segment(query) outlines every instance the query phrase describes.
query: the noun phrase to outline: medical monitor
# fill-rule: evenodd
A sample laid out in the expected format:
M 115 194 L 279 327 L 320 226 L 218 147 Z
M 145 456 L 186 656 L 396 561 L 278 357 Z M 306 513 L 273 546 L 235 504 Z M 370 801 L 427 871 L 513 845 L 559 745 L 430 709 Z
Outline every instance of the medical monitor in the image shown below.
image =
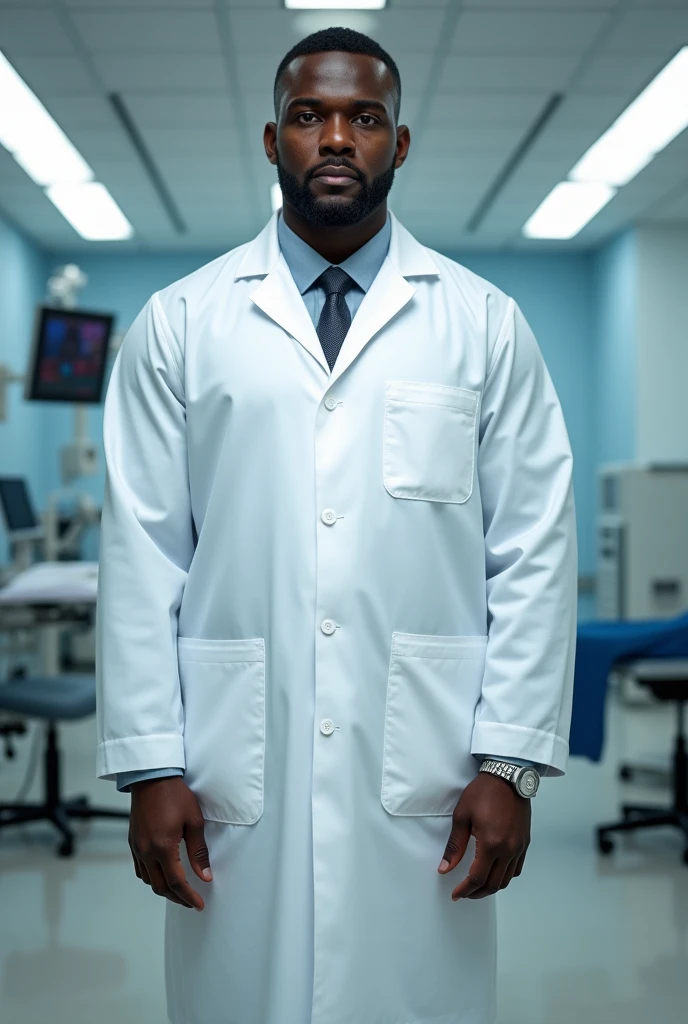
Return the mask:
M 1 477 L 0 482 L 0 515 L 3 520 L 9 537 L 14 540 L 42 535 L 43 530 L 34 509 L 28 490 L 26 480 L 22 478 Z
M 36 312 L 36 316 L 31 359 L 26 378 L 25 399 L 36 401 L 55 401 L 75 403 L 97 403 L 101 402 L 109 344 L 114 318 L 112 314 L 39 306 Z

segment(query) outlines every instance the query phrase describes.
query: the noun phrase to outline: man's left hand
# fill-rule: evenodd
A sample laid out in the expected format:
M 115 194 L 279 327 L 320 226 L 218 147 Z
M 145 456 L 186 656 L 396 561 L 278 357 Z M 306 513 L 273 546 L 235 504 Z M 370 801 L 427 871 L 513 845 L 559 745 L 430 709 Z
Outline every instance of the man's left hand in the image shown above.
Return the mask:
M 477 899 L 494 894 L 507 886 L 513 877 L 520 875 L 530 840 L 531 800 L 519 795 L 507 780 L 482 771 L 465 788 L 453 813 L 451 834 L 438 872 L 447 874 L 460 862 L 465 852 L 471 835 L 476 839 L 476 854 L 466 877 L 452 892 L 452 900 L 462 898 Z

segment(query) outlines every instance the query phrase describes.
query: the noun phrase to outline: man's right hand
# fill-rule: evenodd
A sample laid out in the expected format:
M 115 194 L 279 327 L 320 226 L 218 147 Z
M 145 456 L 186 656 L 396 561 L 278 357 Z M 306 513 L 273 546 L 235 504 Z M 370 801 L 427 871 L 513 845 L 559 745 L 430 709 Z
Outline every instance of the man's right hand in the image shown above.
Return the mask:
M 204 820 L 197 799 L 179 775 L 141 781 L 131 785 L 132 798 L 129 831 L 129 843 L 137 876 L 156 893 L 182 906 L 204 910 L 204 900 L 187 882 L 179 854 L 180 841 L 184 839 L 190 864 L 195 874 L 203 881 L 212 881 L 212 876 L 204 833 Z

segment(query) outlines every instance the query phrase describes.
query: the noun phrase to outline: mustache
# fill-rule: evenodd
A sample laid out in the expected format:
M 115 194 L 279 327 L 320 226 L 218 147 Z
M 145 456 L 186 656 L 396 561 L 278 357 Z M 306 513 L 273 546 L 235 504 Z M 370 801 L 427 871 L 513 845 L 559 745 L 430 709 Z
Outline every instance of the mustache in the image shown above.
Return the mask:
M 345 167 L 353 172 L 359 180 L 362 180 L 363 176 L 357 167 L 345 158 L 329 158 L 308 171 L 305 177 L 304 183 L 309 182 L 316 173 L 321 169 L 325 167 Z

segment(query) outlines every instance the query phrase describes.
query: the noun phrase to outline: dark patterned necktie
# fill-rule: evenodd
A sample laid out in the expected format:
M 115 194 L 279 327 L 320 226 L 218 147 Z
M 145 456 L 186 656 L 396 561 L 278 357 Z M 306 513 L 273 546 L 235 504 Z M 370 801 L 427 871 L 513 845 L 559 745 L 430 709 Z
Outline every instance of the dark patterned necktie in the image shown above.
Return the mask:
M 333 367 L 351 323 L 351 315 L 344 296 L 355 282 L 341 267 L 331 266 L 317 279 L 326 292 L 326 299 L 317 324 L 317 333 L 330 369 Z

